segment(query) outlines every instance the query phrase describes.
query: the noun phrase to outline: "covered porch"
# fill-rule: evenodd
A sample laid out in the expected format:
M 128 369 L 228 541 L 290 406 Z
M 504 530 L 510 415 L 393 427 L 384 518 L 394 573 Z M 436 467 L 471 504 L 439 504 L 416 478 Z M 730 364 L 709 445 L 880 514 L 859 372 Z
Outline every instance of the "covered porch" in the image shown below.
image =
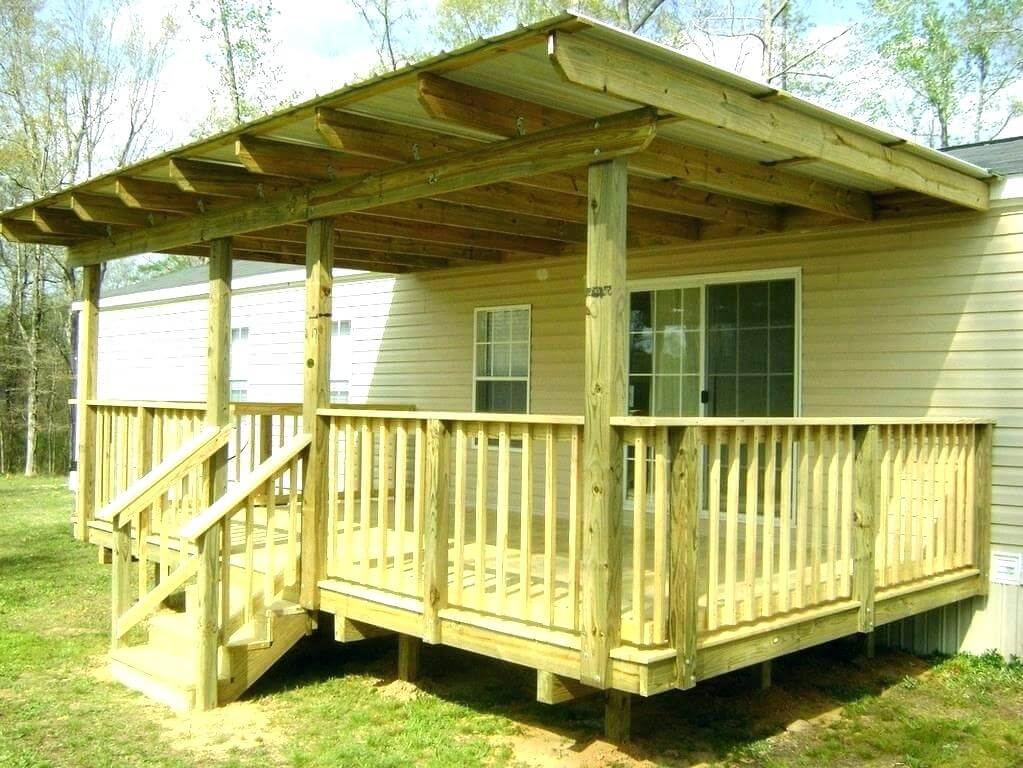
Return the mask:
M 792 365 L 763 369 L 749 392 L 708 352 L 711 335 L 742 330 L 710 315 L 709 284 L 759 285 L 799 278 L 776 272 L 700 284 L 698 310 L 687 320 L 685 285 L 656 281 L 693 273 L 712 253 L 717 272 L 741 272 L 760 247 L 824 248 L 863 229 L 893 241 L 938 220 L 971 221 L 989 207 L 985 172 L 580 18 L 565 16 L 322 98 L 6 213 L 0 223 L 8 238 L 68 245 L 70 264 L 85 269 L 79 381 L 77 535 L 112 551 L 114 657 L 122 680 L 177 706 L 208 707 L 235 697 L 325 612 L 334 614 L 337 640 L 350 641 L 382 631 L 400 632 L 402 671 L 414 676 L 419 641 L 448 644 L 538 669 L 538 698 L 553 703 L 597 690 L 607 692 L 608 732 L 627 736 L 629 695 L 692 687 L 697 681 L 969 597 L 987 589 L 992 421 L 983 415 L 926 417 L 817 402 L 806 416 L 799 373 L 801 293 L 792 292 L 789 320 L 754 327 L 773 351 L 772 330 L 785 328 Z M 474 291 L 473 275 L 486 275 L 487 291 L 515 296 L 541 290 L 581 327 L 575 347 L 559 350 L 568 376 L 526 380 L 526 414 L 481 406 L 517 402 L 514 392 L 479 387 L 480 380 L 517 378 L 472 363 L 471 396 L 456 410 L 408 382 L 384 402 L 339 407 L 329 401 L 333 267 L 396 274 L 438 318 L 452 317 L 453 293 Z M 102 262 L 147 251 L 195 254 L 209 259 L 207 386 L 203 402 L 109 401 L 97 397 L 98 302 Z M 230 403 L 231 268 L 234 258 L 306 265 L 301 403 Z M 698 351 L 662 381 L 633 337 L 669 332 Z M 678 291 L 674 321 L 642 320 L 642 292 Z M 198 646 L 172 673 L 155 674 L 162 649 L 186 633 Z M 166 600 L 183 588 L 189 596 L 182 618 L 161 618 Z M 452 375 L 439 353 L 428 376 Z M 148 642 L 132 634 L 148 620 Z

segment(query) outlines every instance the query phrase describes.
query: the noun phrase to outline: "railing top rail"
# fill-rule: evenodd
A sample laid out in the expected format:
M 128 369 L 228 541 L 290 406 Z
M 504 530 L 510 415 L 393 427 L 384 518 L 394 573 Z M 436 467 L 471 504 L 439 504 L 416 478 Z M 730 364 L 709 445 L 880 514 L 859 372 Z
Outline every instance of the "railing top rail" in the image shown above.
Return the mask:
M 228 442 L 233 426 L 221 428 L 207 426 L 196 435 L 152 469 L 137 480 L 95 515 L 98 520 L 111 522 L 115 526 L 120 527 L 125 519 L 129 519 L 154 501 L 174 482 L 197 463 L 205 460 Z
M 398 419 L 451 421 L 469 423 L 514 424 L 524 424 L 581 426 L 584 422 L 583 416 L 506 413 L 453 412 L 441 411 L 417 411 L 413 412 L 384 409 L 352 409 L 324 408 L 317 411 L 319 416 L 376 419 L 384 419 L 391 418 Z
M 948 425 L 994 424 L 996 419 L 989 417 L 972 418 L 956 417 L 791 417 L 734 417 L 730 418 L 718 417 L 663 417 L 628 416 L 611 418 L 611 426 L 640 428 L 697 426 L 706 427 L 769 426 L 831 426 Z
M 278 448 L 250 474 L 205 510 L 188 521 L 180 530 L 180 537 L 185 540 L 195 541 L 242 505 L 250 495 L 256 492 L 288 464 L 298 454 L 311 444 L 311 436 L 307 433 L 300 433 Z
M 85 402 L 88 406 L 126 408 L 149 408 L 169 410 L 184 410 L 205 411 L 206 407 L 205 403 L 194 401 L 143 401 L 108 399 L 91 399 Z M 78 404 L 77 399 L 69 399 L 69 404 Z

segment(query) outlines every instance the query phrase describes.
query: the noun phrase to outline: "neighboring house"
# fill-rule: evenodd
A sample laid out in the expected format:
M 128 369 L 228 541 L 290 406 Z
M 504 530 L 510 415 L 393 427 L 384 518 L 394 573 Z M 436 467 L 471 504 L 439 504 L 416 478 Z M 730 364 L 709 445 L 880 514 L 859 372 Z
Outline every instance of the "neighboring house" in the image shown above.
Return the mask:
M 111 552 L 113 672 L 118 679 L 178 708 L 206 708 L 235 699 L 326 611 L 342 643 L 385 630 L 399 633 L 399 675 L 414 677 L 420 641 L 446 644 L 535 668 L 538 699 L 553 703 L 602 688 L 608 734 L 627 737 L 630 695 L 653 695 L 850 634 L 883 635 L 923 650 L 996 647 L 1019 654 L 1020 554 L 1023 550 L 1022 284 L 1023 202 L 1020 180 L 899 138 L 584 18 L 566 14 L 316 99 L 0 214 L 0 231 L 10 240 L 68 246 L 68 264 L 84 269 L 78 387 L 79 470 L 74 534 Z M 101 297 L 101 263 L 150 251 L 202 256 L 207 267 Z M 185 592 L 184 612 L 164 607 L 175 590 Z M 145 621 L 147 642 L 130 632 Z

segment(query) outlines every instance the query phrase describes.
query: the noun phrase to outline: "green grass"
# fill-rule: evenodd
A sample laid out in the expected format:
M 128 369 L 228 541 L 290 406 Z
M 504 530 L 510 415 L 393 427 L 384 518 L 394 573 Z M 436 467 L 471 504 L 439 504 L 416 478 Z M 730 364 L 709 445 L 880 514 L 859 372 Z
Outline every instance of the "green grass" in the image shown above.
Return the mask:
M 322 633 L 300 644 L 238 703 L 203 715 L 177 716 L 112 682 L 106 673 L 109 571 L 97 563 L 95 550 L 70 538 L 70 498 L 59 480 L 0 478 L 0 766 L 323 766 L 460 766 L 693 764 L 806 767 L 813 766 L 1013 766 L 1023 762 L 1023 667 L 989 656 L 928 660 L 887 651 L 870 663 L 860 658 L 854 642 L 837 643 L 777 661 L 774 688 L 761 693 L 752 674 L 741 672 L 703 683 L 689 693 L 676 692 L 633 703 L 634 741 L 620 751 L 597 740 L 601 723 L 600 701 L 588 700 L 552 708 L 533 702 L 535 676 L 525 670 L 445 648 L 424 647 L 419 687 L 394 681 L 395 643 L 387 638 L 343 647 L 332 642 L 328 616 Z

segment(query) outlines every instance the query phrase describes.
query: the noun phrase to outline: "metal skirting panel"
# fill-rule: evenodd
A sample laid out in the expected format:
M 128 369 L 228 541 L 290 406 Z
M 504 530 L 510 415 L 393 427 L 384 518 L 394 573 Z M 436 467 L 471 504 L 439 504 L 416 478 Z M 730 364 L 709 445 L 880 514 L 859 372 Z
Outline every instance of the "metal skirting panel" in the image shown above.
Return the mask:
M 1023 587 L 991 584 L 989 596 L 968 599 L 886 625 L 877 629 L 877 640 L 880 644 L 905 650 L 922 655 L 939 654 L 953 654 L 959 652 L 982 653 L 994 649 L 1006 657 L 1023 657 Z

